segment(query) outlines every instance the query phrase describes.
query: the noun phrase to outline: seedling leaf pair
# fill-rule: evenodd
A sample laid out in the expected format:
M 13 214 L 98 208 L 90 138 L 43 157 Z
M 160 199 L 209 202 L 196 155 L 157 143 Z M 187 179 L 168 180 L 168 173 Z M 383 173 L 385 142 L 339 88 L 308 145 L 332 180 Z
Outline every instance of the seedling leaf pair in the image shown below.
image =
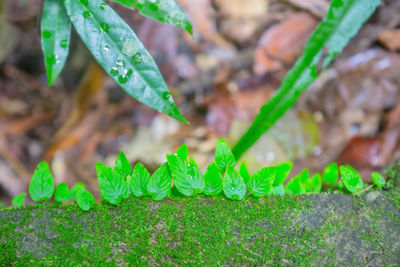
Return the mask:
M 348 191 L 352 193 L 356 193 L 362 190 L 364 186 L 362 179 L 358 171 L 352 167 L 348 165 L 344 166 L 340 166 L 340 174 L 341 174 L 344 185 Z
M 12 199 L 12 205 L 16 207 L 20 207 L 23 206 L 24 202 L 25 202 L 25 198 L 27 194 L 24 192 L 22 193 L 21 193 L 16 196 Z
M 229 167 L 234 168 L 236 163 L 235 162 L 235 158 L 232 153 L 232 152 L 229 147 L 223 139 L 219 139 L 217 142 L 215 154 L 215 161 L 219 168 L 221 173 L 224 173 L 228 166 Z
M 130 192 L 136 197 L 140 197 L 148 195 L 147 186 L 148 182 L 150 178 L 150 174 L 146 168 L 140 163 L 137 163 L 133 171 L 132 176 L 129 176 L 127 180 L 128 185 L 130 189 Z
M 174 181 L 174 185 L 178 190 L 180 192 L 186 196 L 193 196 L 203 192 L 205 188 L 205 182 L 200 169 L 194 161 L 188 162 L 180 157 L 173 155 L 167 155 L 167 159 L 169 168 Z
M 165 163 L 159 167 L 150 178 L 148 183 L 147 186 L 147 190 L 149 194 L 153 199 L 154 200 L 159 201 L 165 198 L 166 197 L 170 196 L 171 192 L 171 183 L 172 179 L 170 171 L 167 163 Z
M 126 181 L 118 172 L 109 167 L 102 163 L 97 163 L 96 168 L 98 179 L 100 189 L 101 193 L 103 199 L 112 204 L 117 204 L 121 202 L 121 200 L 126 198 L 128 194 L 128 190 Z
M 55 199 L 56 203 L 63 204 L 61 203 L 67 202 L 70 198 L 70 191 L 66 183 L 60 183 L 57 187 L 55 191 Z
M 37 168 L 34 172 L 29 186 L 29 194 L 32 199 L 37 202 L 39 201 L 46 200 L 51 198 L 54 192 L 54 181 L 51 172 L 47 163 L 43 161 L 38 164 Z
M 236 200 L 240 200 L 244 198 L 246 194 L 246 185 L 242 177 L 230 166 L 228 166 L 224 176 L 223 183 L 223 189 L 225 196 L 231 199 Z
M 275 167 L 265 167 L 254 174 L 252 175 L 247 184 L 249 191 L 256 197 L 262 197 L 266 195 L 272 190 L 272 186 L 275 178 L 276 172 L 276 171 Z

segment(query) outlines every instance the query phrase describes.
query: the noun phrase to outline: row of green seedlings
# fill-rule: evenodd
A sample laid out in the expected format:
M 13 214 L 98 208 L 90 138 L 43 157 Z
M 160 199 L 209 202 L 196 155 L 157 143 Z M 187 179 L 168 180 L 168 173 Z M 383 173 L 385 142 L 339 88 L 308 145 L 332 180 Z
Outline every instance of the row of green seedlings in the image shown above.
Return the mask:
M 224 140 L 219 139 L 216 146 L 215 159 L 208 167 L 203 175 L 194 158 L 188 159 L 188 150 L 186 145 L 182 145 L 175 154 L 168 154 L 166 163 L 162 165 L 151 175 L 141 163 L 137 163 L 132 171 L 131 166 L 124 153 L 120 152 L 113 168 L 101 163 L 96 163 L 96 168 L 102 199 L 112 204 L 117 204 L 132 195 L 136 197 L 151 196 L 153 200 L 159 201 L 171 195 L 173 186 L 184 196 L 194 196 L 202 193 L 208 196 L 218 196 L 223 192 L 228 199 L 241 200 L 247 195 L 252 195 L 256 197 L 262 197 L 268 195 L 282 195 L 286 194 L 297 195 L 311 193 L 320 193 L 322 189 L 335 193 L 351 193 L 356 194 L 364 191 L 375 185 L 379 188 L 383 187 L 386 182 L 381 174 L 374 172 L 371 177 L 373 182 L 370 186 L 365 185 L 358 171 L 352 167 L 347 165 L 338 167 L 335 161 L 326 167 L 322 174 L 316 173 L 311 178 L 307 169 L 306 169 L 292 179 L 284 186 L 285 181 L 291 171 L 293 163 L 289 161 L 273 166 L 263 168 L 251 175 L 245 162 L 241 164 L 238 171 L 234 169 L 236 164 L 234 156 Z M 44 201 L 52 198 L 55 189 L 53 177 L 47 163 L 41 161 L 35 171 L 29 186 L 29 195 L 33 201 Z M 86 190 L 84 183 L 77 183 L 70 190 L 66 183 L 60 183 L 55 190 L 55 202 L 62 204 L 69 201 L 76 201 L 81 209 L 87 211 L 95 204 L 95 199 L 91 193 Z M 22 206 L 25 200 L 26 193 L 22 193 L 14 198 L 12 202 L 13 206 Z

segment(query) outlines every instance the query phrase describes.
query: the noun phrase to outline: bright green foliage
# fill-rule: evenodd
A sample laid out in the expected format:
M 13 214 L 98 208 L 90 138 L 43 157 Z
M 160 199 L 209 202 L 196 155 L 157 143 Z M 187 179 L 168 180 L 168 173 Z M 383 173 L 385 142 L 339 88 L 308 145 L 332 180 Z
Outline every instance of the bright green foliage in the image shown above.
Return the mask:
M 80 188 L 77 193 L 77 203 L 80 208 L 85 211 L 88 211 L 95 203 L 95 199 L 93 195 L 88 191 L 84 188 Z
M 323 174 L 323 183 L 331 187 L 335 186 L 339 177 L 339 173 L 338 166 L 336 162 L 332 162 L 324 169 Z
M 380 0 L 332 0 L 328 12 L 323 20 L 316 29 L 305 46 L 303 56 L 298 59 L 294 66 L 288 73 L 282 82 L 280 89 L 268 101 L 261 109 L 248 130 L 241 138 L 233 149 L 233 153 L 237 159 L 251 146 L 257 141 L 260 136 L 276 123 L 276 121 L 286 113 L 296 102 L 301 93 L 307 88 L 344 48 L 352 37 L 356 34 L 365 21 L 370 17 L 381 2 Z
M 265 167 L 254 174 L 252 175 L 247 184 L 249 191 L 256 197 L 262 197 L 269 193 L 271 191 L 273 182 L 274 182 L 275 176 L 275 168 L 273 167 Z
M 358 171 L 352 167 L 348 165 L 344 166 L 340 166 L 340 174 L 341 174 L 344 185 L 348 191 L 352 193 L 356 193 L 363 189 L 364 185 L 361 177 Z
M 40 201 L 49 199 L 52 197 L 54 190 L 54 181 L 50 170 L 47 162 L 42 161 L 37 165 L 37 169 L 34 171 L 29 187 L 29 194 L 33 201 Z
M 167 155 L 167 159 L 169 168 L 174 181 L 174 185 L 178 190 L 180 192 L 186 196 L 193 196 L 203 192 L 205 186 L 205 182 L 200 170 L 196 163 L 194 161 L 188 162 L 177 156 L 173 155 Z
M 63 204 L 61 203 L 67 202 L 70 198 L 70 192 L 68 187 L 66 183 L 60 183 L 57 187 L 55 191 L 55 196 L 54 196 L 56 203 Z
M 308 170 L 304 169 L 301 173 L 290 180 L 287 184 L 285 188 L 285 192 L 288 194 L 293 195 L 298 195 L 306 193 L 305 184 L 309 178 L 309 174 Z
M 25 199 L 25 198 L 27 194 L 24 192 L 22 193 L 21 193 L 15 196 L 12 200 L 12 205 L 16 207 L 20 207 L 23 206 Z
M 71 26 L 70 20 L 66 12 L 62 1 L 58 0 L 45 0 L 44 2 L 41 21 L 41 41 L 42 49 L 44 54 L 46 70 L 48 79 L 48 84 L 51 86 L 61 71 L 66 61 L 68 55 L 69 49 Z
M 77 197 L 77 195 L 78 191 L 82 188 L 85 188 L 85 186 L 83 182 L 79 182 L 75 184 L 70 190 L 70 200 L 76 201 Z
M 374 184 L 378 186 L 376 187 L 382 188 L 386 183 L 385 179 L 381 174 L 377 172 L 373 172 L 371 175 L 371 179 Z
M 120 153 L 115 163 L 114 170 L 119 173 L 122 177 L 124 179 L 125 179 L 130 175 L 132 171 L 131 166 L 128 160 L 125 155 L 121 150 Z
M 106 72 L 113 78 L 116 83 L 130 95 L 146 105 L 170 116 L 182 122 L 187 123 L 177 108 L 167 87 L 153 59 L 136 35 L 131 29 L 105 2 L 94 0 L 65 0 L 64 3 L 67 13 L 78 34 L 96 59 Z
M 190 22 L 180 7 L 175 0 L 137 0 L 135 6 L 139 11 L 143 15 L 152 19 L 178 27 L 182 28 L 188 32 L 193 36 L 193 31 L 192 26 Z
M 244 198 L 246 193 L 246 185 L 244 182 L 243 178 L 230 166 L 228 166 L 224 176 L 223 183 L 223 189 L 225 196 L 229 198 L 230 199 L 236 200 L 240 200 Z
M 154 200 L 159 201 L 165 198 L 166 197 L 170 196 L 171 192 L 171 183 L 172 179 L 170 171 L 167 163 L 165 163 L 159 167 L 156 171 L 150 178 L 147 186 L 147 190 L 149 194 L 152 198 Z
M 181 145 L 178 149 L 176 153 L 177 156 L 184 160 L 187 160 L 188 154 L 188 148 L 186 144 L 182 144 L 184 145 Z
M 216 147 L 215 156 L 215 161 L 218 166 L 219 166 L 221 173 L 224 173 L 228 166 L 234 168 L 235 166 L 235 159 L 229 147 L 223 139 L 218 139 Z
M 147 189 L 147 185 L 150 178 L 150 174 L 146 168 L 141 163 L 137 163 L 133 171 L 132 176 L 128 177 L 129 181 L 129 183 L 127 179 L 128 184 L 130 188 L 130 192 L 136 197 L 139 197 L 148 195 Z
M 320 174 L 318 173 L 317 173 L 313 175 L 314 176 L 310 178 L 312 179 L 307 180 L 306 185 L 305 183 L 305 188 L 306 192 L 311 193 L 320 193 L 322 186 L 322 178 Z
M 242 177 L 245 183 L 247 184 L 251 176 L 247 166 L 246 162 L 242 162 L 239 167 L 239 173 Z
M 122 177 L 120 174 L 104 164 L 100 163 L 96 163 L 96 168 L 98 179 L 100 189 L 102 198 L 103 199 L 112 204 L 116 204 L 120 203 L 122 199 L 126 198 L 128 190 L 126 181 Z
M 205 185 L 204 194 L 211 196 L 215 196 L 219 195 L 222 191 L 223 183 L 221 174 L 218 165 L 214 162 L 212 162 L 208 167 L 205 172 L 204 175 Z
M 275 179 L 273 183 L 273 186 L 276 187 L 279 185 L 283 184 L 287 177 L 289 175 L 293 165 L 293 162 L 289 161 L 278 164 L 278 165 L 275 166 Z

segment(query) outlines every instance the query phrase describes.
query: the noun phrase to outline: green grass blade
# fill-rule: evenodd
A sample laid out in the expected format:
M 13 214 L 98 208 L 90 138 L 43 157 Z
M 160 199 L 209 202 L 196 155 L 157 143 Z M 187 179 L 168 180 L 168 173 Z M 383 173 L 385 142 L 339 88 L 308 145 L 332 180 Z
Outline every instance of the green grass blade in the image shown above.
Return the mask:
M 41 42 L 43 54 L 44 54 L 46 71 L 48 79 L 48 84 L 51 86 L 62 70 L 68 56 L 70 39 L 71 25 L 70 19 L 61 0 L 45 0 L 43 7 L 41 21 Z
M 95 58 L 107 73 L 113 78 L 116 83 L 130 95 L 146 105 L 178 120 L 185 123 L 188 123 L 181 114 L 175 104 L 167 86 L 152 57 L 131 29 L 107 4 L 102 1 L 90 0 L 65 0 L 64 3 L 68 14 L 77 32 Z
M 322 69 L 326 68 L 332 61 L 343 49 L 349 41 L 358 31 L 363 24 L 373 13 L 380 3 L 380 0 L 333 0 L 326 16 L 316 29 L 310 38 L 304 49 L 303 56 L 298 59 L 296 63 L 283 80 L 280 88 L 270 100 L 263 106 L 250 127 L 233 149 L 233 153 L 237 159 L 241 157 L 245 151 L 253 145 L 264 132 L 265 132 L 296 103 L 299 96 L 318 76 Z

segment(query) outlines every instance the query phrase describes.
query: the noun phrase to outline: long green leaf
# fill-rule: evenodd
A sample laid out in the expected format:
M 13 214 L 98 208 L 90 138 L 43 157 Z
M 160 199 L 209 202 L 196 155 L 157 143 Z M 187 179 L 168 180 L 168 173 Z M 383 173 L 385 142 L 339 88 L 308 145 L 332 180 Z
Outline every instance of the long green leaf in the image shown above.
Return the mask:
M 64 3 L 68 14 L 78 34 L 89 49 L 95 58 L 103 68 L 114 80 L 123 89 L 130 95 L 146 105 L 150 107 L 166 114 L 182 122 L 187 123 L 174 103 L 173 99 L 153 59 L 136 35 L 126 23 L 103 1 L 91 0 L 65 0 Z
M 382 1 L 378 0 L 333 0 L 326 16 L 314 32 L 305 47 L 302 57 L 299 58 L 293 68 L 286 76 L 282 83 L 280 88 L 270 100 L 263 106 L 250 127 L 233 149 L 233 153 L 237 159 L 241 157 L 245 151 L 253 145 L 264 132 L 265 132 L 295 104 L 300 94 L 317 78 L 321 71 L 329 65 L 336 56 L 340 53 L 350 40 L 358 31 L 362 25 L 372 14 Z
M 183 11 L 179 5 L 175 0 L 111 0 L 117 2 L 127 7 L 132 9 L 134 6 L 142 15 L 157 21 L 179 27 L 187 31 L 192 35 L 193 33 L 192 25 Z
M 37 168 L 34 172 L 31 181 L 29 185 L 29 194 L 33 201 L 37 201 L 46 200 L 51 198 L 55 189 L 54 186 L 54 180 L 48 165 L 44 160 L 37 165 Z
M 51 86 L 61 71 L 65 63 L 68 56 L 70 39 L 71 25 L 70 19 L 67 14 L 62 1 L 58 0 L 45 0 L 43 7 L 41 21 L 41 39 L 42 49 L 44 54 L 46 70 L 48 78 L 48 84 Z

